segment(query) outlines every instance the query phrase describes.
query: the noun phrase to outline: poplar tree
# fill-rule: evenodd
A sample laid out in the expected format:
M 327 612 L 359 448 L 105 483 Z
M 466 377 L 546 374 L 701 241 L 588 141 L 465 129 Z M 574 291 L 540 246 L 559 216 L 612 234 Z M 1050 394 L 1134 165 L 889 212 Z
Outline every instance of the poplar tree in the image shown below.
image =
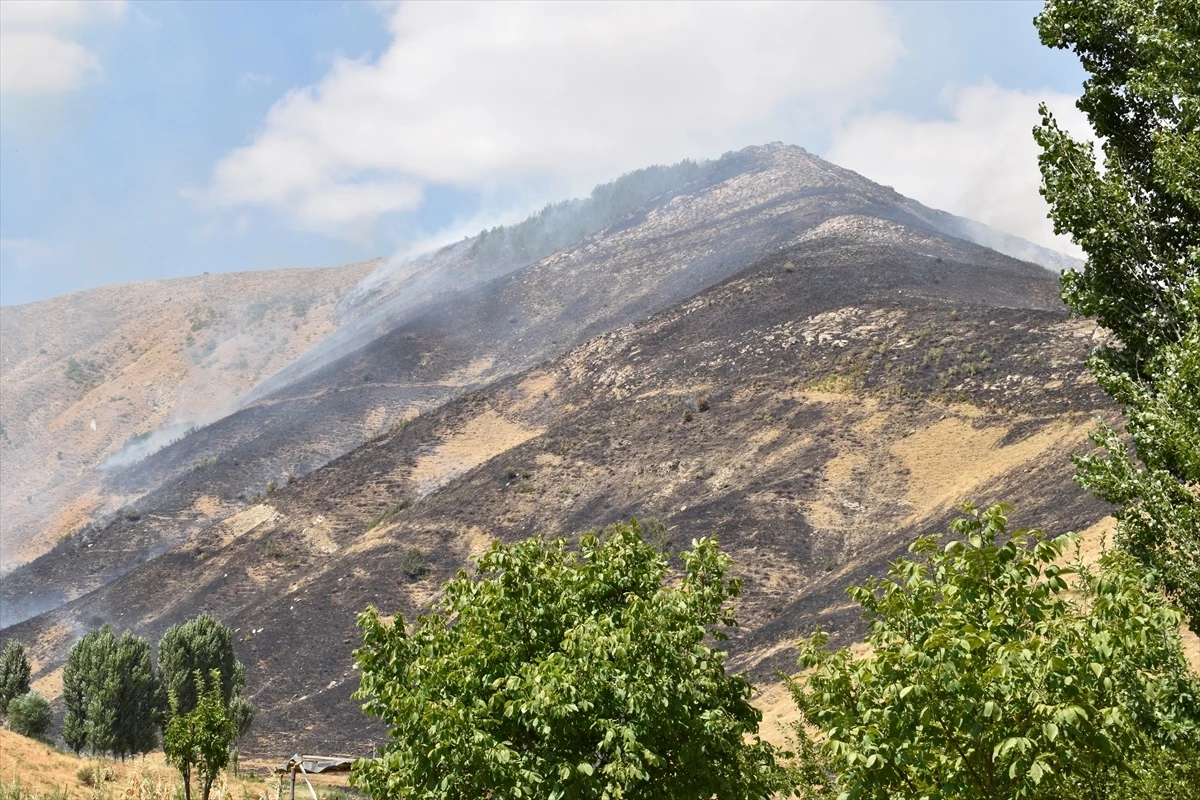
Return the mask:
M 63 697 L 66 708 L 63 736 L 68 746 L 77 753 L 86 748 L 95 753 L 109 754 L 121 758 L 155 749 L 157 739 L 155 727 L 161 710 L 162 696 L 151 660 L 150 646 L 144 638 L 127 631 L 118 639 L 106 624 L 82 638 L 70 651 L 63 673 Z
M 126 631 L 118 643 L 114 661 L 115 671 L 119 678 L 115 705 L 117 712 L 116 737 L 116 752 L 122 759 L 128 755 L 145 753 L 155 749 L 157 742 L 156 724 L 162 705 L 159 684 L 151 662 L 151 648 L 146 639 Z
M 30 689 L 31 667 L 23 646 L 17 640 L 10 640 L 4 649 L 3 654 L 0 658 L 0 715 L 7 714 L 8 705 L 15 698 L 26 694 Z
M 91 631 L 72 647 L 63 669 L 63 699 L 66 710 L 63 733 L 64 742 L 77 754 L 89 747 L 94 752 L 110 752 L 115 742 L 115 736 L 117 683 L 113 678 L 113 668 L 118 641 L 108 624 Z
M 245 668 L 234 654 L 231 629 L 209 615 L 202 614 L 186 622 L 173 626 L 166 631 L 158 645 L 158 667 L 164 695 L 172 698 L 176 709 L 163 718 L 164 732 L 170 716 L 190 713 L 197 705 L 201 692 L 201 686 L 196 677 L 197 673 L 206 677 L 216 671 L 219 679 L 215 688 L 219 693 L 224 709 L 235 725 L 239 737 L 247 732 L 253 719 L 253 709 L 243 695 L 245 680 Z
M 1035 22 L 1044 45 L 1074 51 L 1089 74 L 1078 104 L 1102 142 L 1099 149 L 1064 132 L 1044 105 L 1034 134 L 1041 147 L 1042 194 L 1049 203 L 1056 232 L 1069 234 L 1088 256 L 1083 270 L 1063 274 L 1063 299 L 1076 314 L 1095 317 L 1116 339 L 1093 355 L 1088 364 L 1102 388 L 1124 408 L 1127 438 L 1105 423 L 1091 437 L 1101 450 L 1077 459 L 1080 483 L 1117 507 L 1117 543 L 1141 562 L 1171 599 L 1183 607 L 1193 631 L 1200 631 L 1200 135 L 1200 5 L 1194 0 L 1049 0 Z

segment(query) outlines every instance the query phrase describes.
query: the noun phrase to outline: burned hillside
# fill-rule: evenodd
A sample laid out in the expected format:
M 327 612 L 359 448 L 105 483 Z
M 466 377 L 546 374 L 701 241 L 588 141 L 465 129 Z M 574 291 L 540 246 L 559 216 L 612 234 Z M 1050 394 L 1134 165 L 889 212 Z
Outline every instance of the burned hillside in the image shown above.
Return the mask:
M 925 229 L 856 218 L 833 219 L 712 287 L 649 317 L 593 336 L 565 353 L 488 382 L 488 369 L 443 391 L 453 399 L 380 417 L 378 436 L 327 464 L 251 497 L 237 468 L 219 458 L 150 495 L 138 520 L 122 519 L 94 535 L 96 545 L 19 571 L 4 591 L 89 577 L 82 569 L 112 570 L 89 593 L 7 631 L 34 644 L 39 680 L 49 688 L 75 631 L 106 621 L 153 636 L 198 611 L 212 612 L 234 627 L 258 716 L 248 750 L 265 754 L 310 749 L 364 752 L 380 735 L 349 696 L 358 683 L 350 654 L 358 640 L 353 616 L 369 604 L 411 619 L 435 596 L 436 587 L 495 539 L 568 535 L 631 517 L 662 520 L 658 543 L 676 553 L 697 536 L 716 533 L 747 585 L 738 611 L 744 627 L 730 642 L 735 667 L 767 680 L 791 664 L 790 641 L 820 624 L 844 640 L 861 632 L 842 592 L 847 585 L 879 571 L 919 533 L 944 529 L 960 500 L 1013 502 L 1018 521 L 1059 530 L 1088 528 L 1108 510 L 1073 484 L 1067 454 L 1084 446 L 1091 419 L 1109 409 L 1081 363 L 1101 334 L 1055 306 L 1056 277 L 1040 269 Z M 271 430 L 335 417 L 339 393 L 360 396 L 371 381 L 399 389 L 466 359 L 471 349 L 455 340 L 456 327 L 433 312 L 311 378 L 307 390 L 250 408 L 220 425 L 261 429 L 241 446 L 274 448 Z M 505 304 L 503 282 L 479 301 L 479 319 L 548 316 L 544 310 Z M 185 515 L 205 492 L 224 497 L 215 525 Z M 171 544 L 138 566 L 113 563 L 154 540 Z M 162 453 L 187 462 L 186 440 Z

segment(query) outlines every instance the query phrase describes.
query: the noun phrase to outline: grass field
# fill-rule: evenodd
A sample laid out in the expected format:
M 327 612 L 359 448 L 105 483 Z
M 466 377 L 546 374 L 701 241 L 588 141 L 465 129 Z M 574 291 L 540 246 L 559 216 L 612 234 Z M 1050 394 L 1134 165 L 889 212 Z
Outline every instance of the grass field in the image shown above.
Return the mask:
M 0 728 L 0 800 L 175 800 L 184 798 L 180 774 L 166 762 L 161 751 L 123 762 L 78 756 Z M 273 765 L 259 762 L 243 763 L 236 776 L 228 771 L 220 776 L 212 788 L 210 800 L 275 800 L 280 789 L 278 778 L 270 772 Z M 356 796 L 345 784 L 346 774 L 334 776 L 310 776 L 319 800 L 333 800 Z M 312 798 L 302 779 L 297 781 L 297 798 Z M 282 797 L 288 797 L 289 785 L 282 785 Z M 199 798 L 198 788 L 193 787 L 193 798 Z

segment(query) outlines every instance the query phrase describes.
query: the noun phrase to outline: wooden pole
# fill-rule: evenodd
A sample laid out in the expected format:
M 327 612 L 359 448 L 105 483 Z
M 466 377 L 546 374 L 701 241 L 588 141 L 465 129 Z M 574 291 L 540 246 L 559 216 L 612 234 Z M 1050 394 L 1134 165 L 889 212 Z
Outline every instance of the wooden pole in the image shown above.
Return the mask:
M 293 765 L 291 772 L 290 800 L 295 800 L 296 769 Z
M 309 780 L 307 776 L 307 772 L 305 771 L 301 762 L 298 766 L 304 778 L 312 796 L 313 800 L 318 800 L 318 797 L 313 786 Z

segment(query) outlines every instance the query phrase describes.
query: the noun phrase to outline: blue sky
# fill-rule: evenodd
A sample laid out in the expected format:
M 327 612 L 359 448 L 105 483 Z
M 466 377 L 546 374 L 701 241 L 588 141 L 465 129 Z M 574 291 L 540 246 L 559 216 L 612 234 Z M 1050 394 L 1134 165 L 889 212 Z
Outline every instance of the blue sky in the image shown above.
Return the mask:
M 1084 76 L 1071 54 L 1042 49 L 1031 24 L 1038 2 L 791 4 L 754 6 L 586 5 L 453 6 L 339 2 L 63 3 L 50 12 L 5 0 L 0 12 L 0 303 L 22 303 L 97 285 L 220 271 L 330 265 L 407 254 L 503 221 L 645 164 L 706 156 L 774 139 L 795 143 L 927 202 L 1069 251 L 1070 244 L 1053 240 L 1039 203 L 1029 132 L 1037 99 L 1046 97 L 1067 117 Z

